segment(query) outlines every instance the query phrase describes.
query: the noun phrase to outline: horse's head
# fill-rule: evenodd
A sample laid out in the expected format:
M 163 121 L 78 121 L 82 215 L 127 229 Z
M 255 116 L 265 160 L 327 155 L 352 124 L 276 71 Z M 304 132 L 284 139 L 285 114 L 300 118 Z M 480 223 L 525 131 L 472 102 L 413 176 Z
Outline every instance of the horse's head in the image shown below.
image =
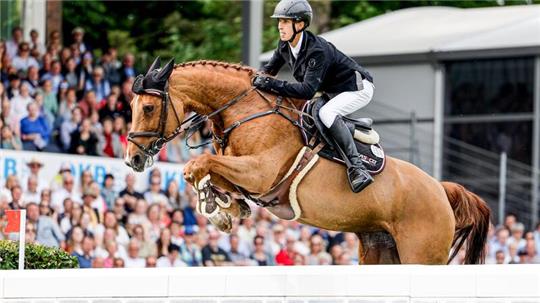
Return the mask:
M 125 157 L 125 163 L 139 173 L 152 164 L 153 157 L 158 153 L 165 143 L 172 139 L 178 132 L 183 116 L 183 108 L 174 106 L 170 99 L 168 91 L 168 80 L 174 68 L 174 59 L 170 61 L 161 69 L 160 59 L 157 57 L 145 75 L 138 75 L 131 90 L 136 94 L 131 102 L 132 116 L 132 124 L 131 129 L 128 135 L 128 144 Z

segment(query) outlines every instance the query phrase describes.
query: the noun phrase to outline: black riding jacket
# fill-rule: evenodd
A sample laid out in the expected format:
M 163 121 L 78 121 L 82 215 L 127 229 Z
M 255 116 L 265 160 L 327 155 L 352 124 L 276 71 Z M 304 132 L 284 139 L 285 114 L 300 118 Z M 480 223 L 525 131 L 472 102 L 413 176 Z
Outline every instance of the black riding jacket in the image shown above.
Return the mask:
M 354 91 L 358 90 L 355 74 L 355 70 L 359 72 L 363 78 L 373 82 L 373 78 L 366 69 L 361 66 L 352 59 L 337 49 L 334 45 L 322 38 L 308 31 L 304 31 L 304 36 L 302 40 L 302 45 L 297 59 L 294 58 L 288 42 L 280 41 L 277 48 L 269 62 L 262 69 L 262 71 L 275 76 L 286 62 L 293 72 L 293 76 L 300 83 L 290 83 L 283 81 L 278 85 L 272 87 L 277 93 L 285 97 L 289 97 L 305 99 L 311 99 L 317 91 L 335 94 L 347 91 Z

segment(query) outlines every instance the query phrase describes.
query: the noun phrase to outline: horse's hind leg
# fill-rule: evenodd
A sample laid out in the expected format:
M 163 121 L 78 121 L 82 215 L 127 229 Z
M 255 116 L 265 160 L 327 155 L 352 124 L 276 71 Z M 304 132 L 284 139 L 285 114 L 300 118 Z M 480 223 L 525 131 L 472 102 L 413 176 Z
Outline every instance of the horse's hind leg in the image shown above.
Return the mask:
M 357 233 L 359 240 L 359 261 L 361 265 L 384 264 L 400 264 L 400 260 L 395 241 L 389 233 L 385 232 L 366 232 L 364 233 Z

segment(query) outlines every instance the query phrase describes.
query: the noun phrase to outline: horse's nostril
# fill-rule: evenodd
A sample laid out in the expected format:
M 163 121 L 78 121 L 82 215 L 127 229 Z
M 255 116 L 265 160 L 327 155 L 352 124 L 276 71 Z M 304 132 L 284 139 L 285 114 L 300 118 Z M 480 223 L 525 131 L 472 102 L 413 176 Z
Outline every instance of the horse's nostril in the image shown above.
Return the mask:
M 142 164 L 142 160 L 143 160 L 141 155 L 137 154 L 133 156 L 132 163 L 135 164 L 133 165 L 138 167 Z

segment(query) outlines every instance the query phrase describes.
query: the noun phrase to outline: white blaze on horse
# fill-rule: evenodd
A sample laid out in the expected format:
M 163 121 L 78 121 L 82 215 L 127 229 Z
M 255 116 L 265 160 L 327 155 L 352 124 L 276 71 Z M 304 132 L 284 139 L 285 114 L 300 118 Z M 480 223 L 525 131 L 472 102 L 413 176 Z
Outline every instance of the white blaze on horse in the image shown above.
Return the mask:
M 197 190 L 199 201 L 197 211 L 206 215 L 212 223 L 225 232 L 231 228 L 231 216 L 244 217 L 251 214 L 245 200 L 254 201 L 283 219 L 294 220 L 321 228 L 355 233 L 360 239 L 360 264 L 394 263 L 446 264 L 466 241 L 466 263 L 482 263 L 484 258 L 484 250 L 491 211 L 482 199 L 455 183 L 439 182 L 412 164 L 385 155 L 378 145 L 365 144 L 364 160 L 372 165 L 375 182 L 360 193 L 353 193 L 349 188 L 345 168 L 324 145 L 322 135 L 314 139 L 304 137 L 313 121 L 299 111 L 306 100 L 284 99 L 252 89 L 250 80 L 255 73 L 254 69 L 238 65 L 211 61 L 198 61 L 175 66 L 172 60 L 162 68 L 157 58 L 146 74 L 138 76 L 132 90 L 138 95 L 132 103 L 133 118 L 125 162 L 136 171 L 142 171 L 152 164 L 152 159 L 166 143 L 184 130 L 193 131 L 207 120 L 212 121 L 213 143 L 216 154 L 203 154 L 189 161 L 184 168 L 184 177 Z M 367 124 L 356 128 L 369 136 L 372 144 L 378 140 Z M 185 120 L 186 114 L 191 112 L 198 114 Z

